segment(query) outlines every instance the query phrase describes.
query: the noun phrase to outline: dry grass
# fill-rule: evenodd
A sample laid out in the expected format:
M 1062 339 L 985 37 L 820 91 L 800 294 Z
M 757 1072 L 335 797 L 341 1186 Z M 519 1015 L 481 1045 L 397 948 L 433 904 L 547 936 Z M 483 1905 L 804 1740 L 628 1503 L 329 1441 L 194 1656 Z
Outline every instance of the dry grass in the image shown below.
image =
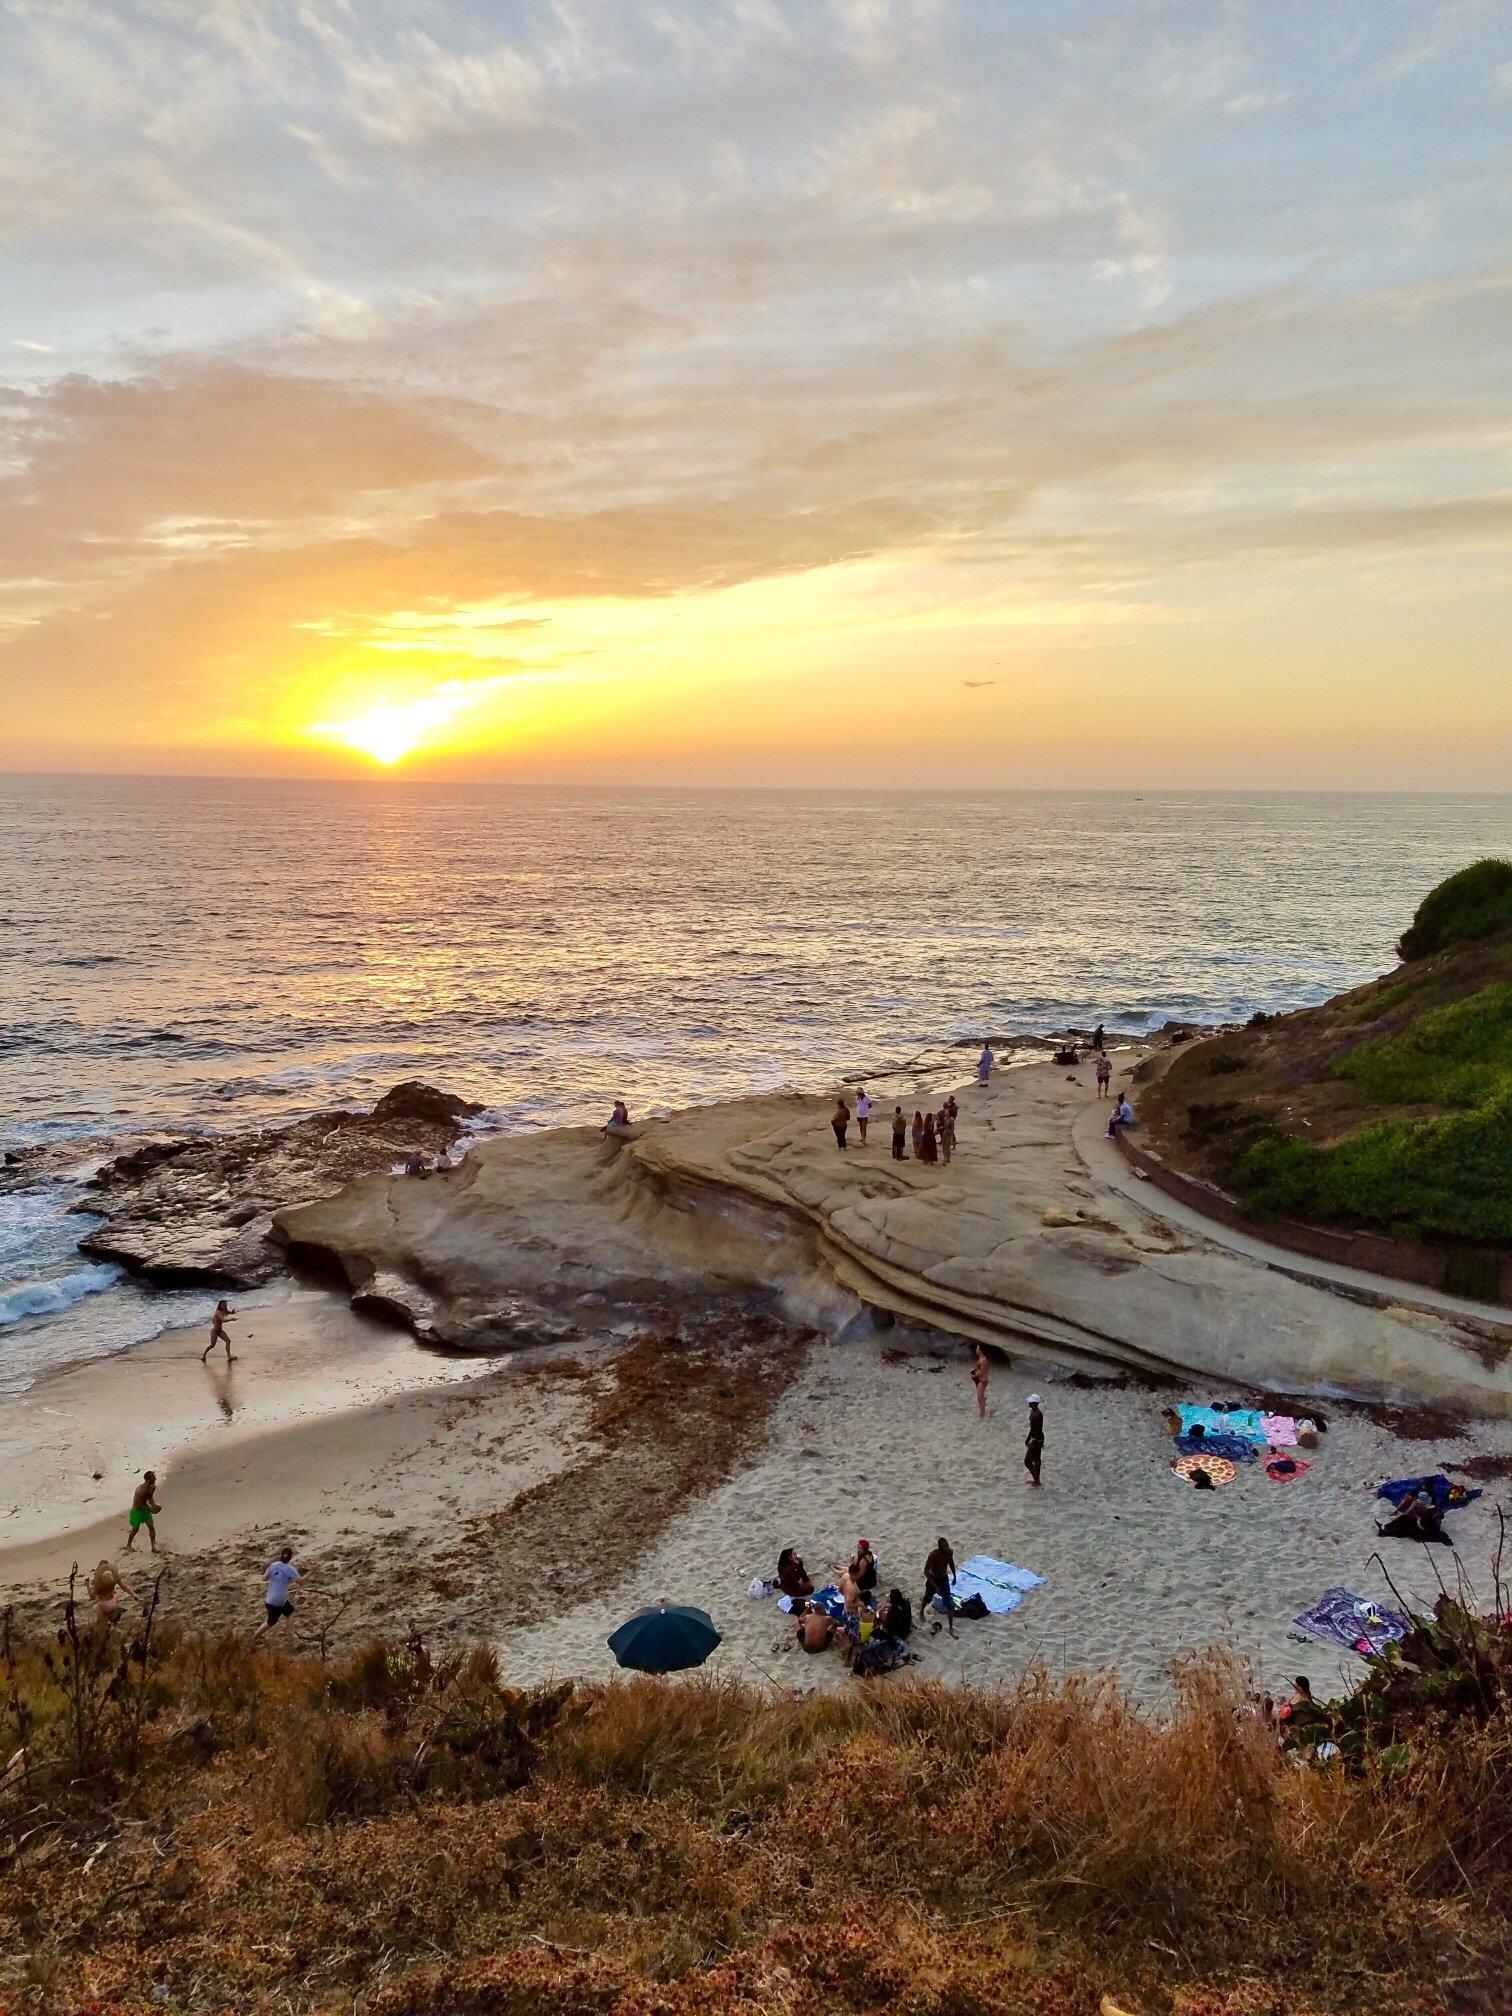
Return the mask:
M 485 1651 L 433 1663 L 419 1647 L 374 1646 L 327 1664 L 167 1632 L 137 1671 L 147 1709 L 134 1762 L 117 1749 L 110 1705 L 99 1733 L 105 1762 L 76 1771 L 66 1696 L 36 1643 L 12 1649 L 0 1712 L 27 1716 L 27 1773 L 11 1777 L 0 1814 L 0 2007 L 486 2013 L 490 2016 L 743 2016 L 743 2011 L 890 2011 L 892 2016 L 1093 2016 L 1105 1991 L 1135 2010 L 1226 2016 L 1505 2010 L 1512 1998 L 1506 1833 L 1512 1770 L 1509 1718 L 1423 1737 L 1407 1770 L 1319 1768 L 1284 1755 L 1239 1706 L 1235 1675 L 1212 1661 L 1186 1666 L 1170 1719 L 1152 1724 L 1109 1681 L 1030 1678 L 996 1696 L 891 1680 L 807 1699 L 703 1680 L 510 1690 Z

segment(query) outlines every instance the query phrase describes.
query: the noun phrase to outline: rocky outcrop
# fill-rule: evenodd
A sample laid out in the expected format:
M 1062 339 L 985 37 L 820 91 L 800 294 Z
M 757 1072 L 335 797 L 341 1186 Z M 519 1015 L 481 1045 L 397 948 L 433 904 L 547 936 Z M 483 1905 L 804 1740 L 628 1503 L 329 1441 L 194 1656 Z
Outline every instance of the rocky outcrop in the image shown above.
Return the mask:
M 777 1295 L 790 1318 L 832 1326 L 863 1307 L 1088 1371 L 1110 1368 L 1213 1379 L 1221 1389 L 1433 1397 L 1492 1412 L 1512 1412 L 1512 1357 L 1470 1326 L 1410 1303 L 1366 1306 L 1149 1215 L 1107 1179 L 1100 1157 L 1119 1162 L 1086 1083 L 1051 1064 L 998 1074 L 991 1087 L 962 1090 L 958 1151 L 949 1167 L 890 1160 L 885 1125 L 841 1155 L 828 1129 L 829 1100 L 776 1095 L 720 1103 L 645 1123 L 614 1139 L 582 1128 L 483 1142 L 454 1173 L 424 1181 L 371 1175 L 324 1201 L 279 1213 L 274 1237 L 337 1271 L 364 1305 L 397 1315 L 424 1337 L 465 1348 L 511 1348 L 534 1341 L 539 1323 L 608 1324 L 644 1300 Z
M 272 1214 L 280 1208 L 320 1198 L 373 1171 L 386 1170 L 414 1152 L 432 1157 L 450 1148 L 480 1107 L 418 1081 L 407 1081 L 385 1094 L 370 1113 L 333 1109 L 284 1126 L 222 1136 L 146 1143 L 106 1162 L 89 1181 L 86 1195 L 73 1208 L 103 1219 L 79 1241 L 82 1252 L 119 1263 L 160 1285 L 207 1284 L 246 1287 L 270 1279 L 282 1266 L 282 1253 L 267 1242 Z

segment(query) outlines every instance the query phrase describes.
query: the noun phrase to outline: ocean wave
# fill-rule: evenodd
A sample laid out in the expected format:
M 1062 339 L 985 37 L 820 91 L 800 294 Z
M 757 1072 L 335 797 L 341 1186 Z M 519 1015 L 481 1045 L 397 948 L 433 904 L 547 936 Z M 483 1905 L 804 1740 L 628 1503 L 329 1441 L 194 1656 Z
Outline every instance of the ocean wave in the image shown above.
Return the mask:
M 17 1283 L 0 1291 L 0 1331 L 37 1317 L 58 1315 L 83 1299 L 111 1288 L 122 1278 L 120 1268 L 108 1263 L 98 1263 L 80 1268 L 67 1275 L 48 1280 Z

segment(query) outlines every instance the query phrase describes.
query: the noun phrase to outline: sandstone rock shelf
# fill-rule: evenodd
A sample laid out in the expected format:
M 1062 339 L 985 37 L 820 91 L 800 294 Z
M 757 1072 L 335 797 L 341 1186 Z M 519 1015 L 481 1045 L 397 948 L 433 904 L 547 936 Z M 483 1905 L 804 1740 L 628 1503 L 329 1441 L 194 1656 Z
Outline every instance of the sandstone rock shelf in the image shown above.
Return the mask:
M 776 1096 L 731 1101 L 646 1122 L 615 1139 L 580 1128 L 479 1142 L 456 1172 L 420 1181 L 370 1173 L 331 1198 L 277 1213 L 273 1233 L 292 1253 L 336 1269 L 366 1306 L 384 1306 L 432 1341 L 465 1349 L 510 1349 L 569 1331 L 611 1327 L 647 1303 L 770 1295 L 803 1320 L 838 1322 L 865 1306 L 1073 1366 L 1204 1375 L 1229 1386 L 1430 1399 L 1492 1414 L 1512 1411 L 1508 1338 L 1406 1303 L 1367 1307 L 1161 1222 L 1098 1175 L 1071 1133 L 1091 1096 L 1090 1072 L 1036 1064 L 961 1093 L 960 1147 L 950 1167 L 892 1162 L 881 1115 L 867 1147 L 838 1152 L 827 1125 L 830 1099 Z

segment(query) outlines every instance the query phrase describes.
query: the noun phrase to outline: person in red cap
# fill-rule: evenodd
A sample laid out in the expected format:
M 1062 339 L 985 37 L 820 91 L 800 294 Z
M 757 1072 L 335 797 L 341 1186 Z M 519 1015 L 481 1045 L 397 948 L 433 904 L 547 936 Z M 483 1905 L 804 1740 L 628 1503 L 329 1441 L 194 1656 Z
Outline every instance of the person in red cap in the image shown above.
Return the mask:
M 878 1578 L 878 1567 L 868 1539 L 863 1537 L 858 1540 L 856 1553 L 849 1565 L 849 1573 L 857 1588 L 863 1595 L 869 1594 L 876 1589 Z

